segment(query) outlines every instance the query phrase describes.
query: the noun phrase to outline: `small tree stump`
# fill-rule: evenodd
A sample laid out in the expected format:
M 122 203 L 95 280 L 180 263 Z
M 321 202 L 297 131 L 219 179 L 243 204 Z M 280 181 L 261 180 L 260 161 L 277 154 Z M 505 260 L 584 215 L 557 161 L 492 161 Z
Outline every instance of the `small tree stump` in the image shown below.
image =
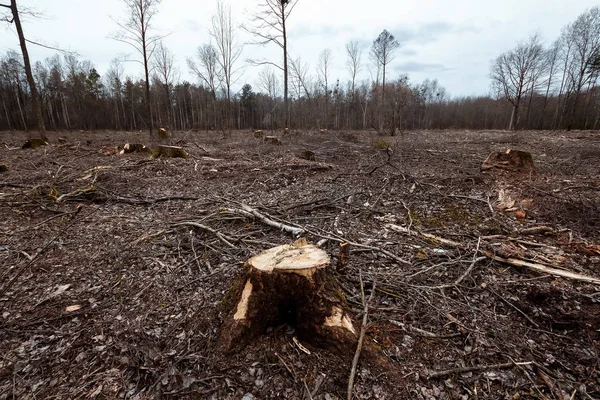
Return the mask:
M 263 138 L 264 134 L 262 130 L 256 130 L 254 133 L 254 137 L 257 138 Z
M 7 165 L 0 163 L 0 173 L 3 173 L 8 172 L 8 169 Z
M 276 327 L 286 323 L 294 327 L 300 339 L 314 344 L 335 342 L 340 343 L 354 343 L 356 332 L 348 313 L 343 295 L 330 271 L 330 259 L 326 252 L 315 246 L 308 244 L 302 239 L 291 245 L 279 246 L 268 250 L 248 260 L 245 265 L 245 271 L 233 286 L 225 300 L 225 305 L 231 309 L 220 338 L 225 351 L 239 350 L 251 342 L 258 336 L 265 333 L 268 327 Z
M 481 171 L 486 171 L 494 168 L 506 170 L 519 173 L 531 174 L 535 174 L 536 170 L 531 153 L 518 150 L 513 150 L 509 149 L 505 152 L 493 152 L 485 159 L 481 167 Z
M 316 157 L 314 152 L 309 150 L 304 150 L 299 156 L 299 158 L 304 159 L 310 161 L 316 162 Z
M 282 145 L 282 143 L 281 139 L 275 136 L 265 136 L 264 138 L 264 142 L 275 145 Z
M 45 137 L 40 137 L 42 138 L 37 138 L 31 139 L 24 143 L 22 147 L 22 149 L 35 149 L 39 147 L 48 145 L 48 139 Z
M 159 128 L 158 131 L 158 135 L 160 139 L 167 139 L 169 138 L 169 134 L 167 130 L 164 128 Z
M 152 155 L 156 158 L 160 157 L 171 158 L 182 158 L 187 159 L 189 156 L 187 152 L 181 147 L 161 145 L 159 145 L 152 150 Z

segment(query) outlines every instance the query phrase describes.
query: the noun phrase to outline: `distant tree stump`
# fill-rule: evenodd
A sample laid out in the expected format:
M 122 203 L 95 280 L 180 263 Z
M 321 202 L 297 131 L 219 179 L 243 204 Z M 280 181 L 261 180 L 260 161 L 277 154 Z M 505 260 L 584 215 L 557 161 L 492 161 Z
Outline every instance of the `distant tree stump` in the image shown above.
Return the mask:
M 518 173 L 535 174 L 536 170 L 531 153 L 515 150 L 508 149 L 506 152 L 493 152 L 485 159 L 481 167 L 482 172 L 493 169 L 501 169 Z
M 3 173 L 8 172 L 8 169 L 7 165 L 0 163 L 0 173 Z
M 48 145 L 49 143 L 47 138 L 45 137 L 40 137 L 42 138 L 37 138 L 31 139 L 24 143 L 22 147 L 22 149 L 35 149 L 39 147 Z
M 310 161 L 316 162 L 316 157 L 314 152 L 309 150 L 304 150 L 299 156 L 299 158 Z
M 169 158 L 182 158 L 186 159 L 190 156 L 182 147 L 160 145 L 152 149 L 152 155 L 156 158 L 160 157 Z
M 315 246 L 308 244 L 302 239 L 291 245 L 279 246 L 268 250 L 248 260 L 245 265 L 245 272 L 232 287 L 224 302 L 231 310 L 222 332 L 220 341 L 225 351 L 239 350 L 251 342 L 258 336 L 265 333 L 268 327 L 275 327 L 285 324 L 293 325 L 300 339 L 314 344 L 337 343 L 354 343 L 356 332 L 348 313 L 343 295 L 330 271 L 330 259 L 326 252 Z
M 282 145 L 282 143 L 281 139 L 275 136 L 265 136 L 264 138 L 264 142 L 275 145 Z
M 158 135 L 159 139 L 161 139 L 165 140 L 169 138 L 169 134 L 167 130 L 164 128 L 159 128 L 158 131 Z
M 254 133 L 254 137 L 257 138 L 263 138 L 264 134 L 262 130 L 256 130 Z

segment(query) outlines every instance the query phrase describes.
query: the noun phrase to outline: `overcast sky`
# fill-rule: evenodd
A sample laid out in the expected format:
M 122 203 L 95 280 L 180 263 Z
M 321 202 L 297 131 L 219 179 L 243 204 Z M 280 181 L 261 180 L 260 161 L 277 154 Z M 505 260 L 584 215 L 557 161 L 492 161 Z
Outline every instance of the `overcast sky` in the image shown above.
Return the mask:
M 454 96 L 486 94 L 490 91 L 488 75 L 490 60 L 535 31 L 539 31 L 547 44 L 555 39 L 564 25 L 572 21 L 586 9 L 599 4 L 591 0 L 506 0 L 499 2 L 476 0 L 430 0 L 408 1 L 374 0 L 367 1 L 349 0 L 342 2 L 327 0 L 300 0 L 288 22 L 291 58 L 300 57 L 309 64 L 314 75 L 319 54 L 325 47 L 332 50 L 334 67 L 331 75 L 332 81 L 339 78 L 344 83 L 347 79 L 345 44 L 351 40 L 359 40 L 364 46 L 362 79 L 368 79 L 368 51 L 373 41 L 384 28 L 390 31 L 401 42 L 401 48 L 388 70 L 392 78 L 407 74 L 413 82 L 436 78 Z M 24 32 L 32 40 L 79 52 L 81 58 L 91 60 L 101 74 L 106 71 L 111 60 L 121 54 L 133 53 L 126 45 L 110 39 L 109 34 L 117 29 L 110 16 L 120 17 L 124 12 L 121 0 L 19 0 L 20 7 L 29 7 L 46 15 L 42 20 L 25 19 Z M 185 62 L 186 58 L 194 55 L 196 47 L 209 40 L 208 29 L 216 0 L 163 0 L 154 25 L 160 33 L 173 33 L 165 39 L 166 45 L 175 53 L 182 79 L 195 81 Z M 281 50 L 272 44 L 263 49 L 247 45 L 241 60 L 265 56 L 278 62 L 281 58 Z M 237 23 L 243 23 L 260 0 L 229 0 Z M 3 27 L 0 31 L 0 51 L 11 49 L 18 50 L 18 41 L 13 27 Z M 249 83 L 256 87 L 257 68 L 248 67 L 238 84 Z M 30 45 L 30 55 L 36 61 L 52 55 L 52 51 Z M 127 73 L 136 77 L 142 77 L 141 67 L 134 63 L 127 66 Z M 244 43 L 252 40 L 246 34 L 240 33 L 240 38 Z

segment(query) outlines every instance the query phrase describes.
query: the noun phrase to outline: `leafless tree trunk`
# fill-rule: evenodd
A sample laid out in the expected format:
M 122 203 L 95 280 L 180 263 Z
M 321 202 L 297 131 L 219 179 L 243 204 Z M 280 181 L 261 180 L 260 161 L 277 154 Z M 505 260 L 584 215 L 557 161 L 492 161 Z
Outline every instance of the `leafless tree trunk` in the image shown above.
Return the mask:
M 220 85 L 218 77 L 218 56 L 216 48 L 211 44 L 205 44 L 197 49 L 197 58 L 198 64 L 191 58 L 187 59 L 188 66 L 192 72 L 196 74 L 201 81 L 205 84 L 212 94 L 214 126 L 217 126 L 216 106 L 217 92 Z
M 221 69 L 222 81 L 223 79 L 227 102 L 226 119 L 228 128 L 231 122 L 231 86 L 235 83 L 239 69 L 235 65 L 241 55 L 243 48 L 242 44 L 238 42 L 231 13 L 231 6 L 225 6 L 221 0 L 217 0 L 217 12 L 212 18 L 212 26 L 210 33 L 215 41 L 218 54 L 218 62 Z
M 328 82 L 332 59 L 331 50 L 329 49 L 324 49 L 320 55 L 317 66 L 317 70 L 322 84 L 324 88 L 325 110 L 324 125 L 326 128 L 329 127 L 329 87 Z
M 506 100 L 510 102 L 512 106 L 511 121 L 510 119 L 509 129 L 514 130 L 518 129 L 519 117 L 519 112 L 522 100 L 530 91 L 534 91 L 536 79 L 539 75 L 541 70 L 541 62 L 543 59 L 543 49 L 537 34 L 534 34 L 525 42 L 518 44 L 516 48 L 499 56 L 492 64 L 490 76 L 495 87 L 502 92 Z
M 564 42 L 572 44 L 573 54 L 571 61 L 568 65 L 568 91 L 573 94 L 568 118 L 567 129 L 570 130 L 573 125 L 578 103 L 583 89 L 593 78 L 592 68 L 595 60 L 600 52 L 600 7 L 596 6 L 579 16 L 575 22 L 567 26 L 561 35 L 565 38 Z
M 287 21 L 290 15 L 297 4 L 299 0 L 261 0 L 257 10 L 248 26 L 244 26 L 244 29 L 258 38 L 256 44 L 263 45 L 274 43 L 283 50 L 283 67 L 279 64 L 268 61 L 248 60 L 254 65 L 259 65 L 270 64 L 282 70 L 284 74 L 284 112 L 285 126 L 289 128 L 290 122 L 289 95 L 288 62 L 288 52 Z
M 154 56 L 154 63 L 155 79 L 162 87 L 164 91 L 167 110 L 167 114 L 169 121 L 169 125 L 175 121 L 171 114 L 172 108 L 171 92 L 173 88 L 174 81 L 177 80 L 177 71 L 175 65 L 175 58 L 171 51 L 166 48 L 162 42 L 158 46 Z
M 13 18 L 7 22 L 14 23 L 16 28 L 22 53 L 27 80 L 30 88 L 33 108 L 36 117 L 37 127 L 40 132 L 45 132 L 45 126 L 39 97 L 35 81 L 33 75 L 25 37 L 21 23 L 19 12 L 17 5 L 16 0 L 11 0 L 10 5 L 0 4 L 1 7 L 10 9 Z
M 346 44 L 346 50 L 348 58 L 346 64 L 350 74 L 351 80 L 351 94 L 354 98 L 355 92 L 355 88 L 356 78 L 358 74 L 361 70 L 362 49 L 358 41 L 351 41 Z
M 371 55 L 381 69 L 382 71 L 382 101 L 385 101 L 386 66 L 395 59 L 396 53 L 400 45 L 400 44 L 391 33 L 384 29 L 378 37 L 373 43 L 371 50 Z
M 154 127 L 149 76 L 150 76 L 150 61 L 157 45 L 163 37 L 159 36 L 150 36 L 149 32 L 152 28 L 152 19 L 158 12 L 157 8 L 162 0 L 122 0 L 125 5 L 128 15 L 127 17 L 119 20 L 113 19 L 121 30 L 111 35 L 113 39 L 127 44 L 133 48 L 143 58 L 139 62 L 144 66 L 145 81 L 146 103 L 149 121 L 148 127 L 151 133 Z

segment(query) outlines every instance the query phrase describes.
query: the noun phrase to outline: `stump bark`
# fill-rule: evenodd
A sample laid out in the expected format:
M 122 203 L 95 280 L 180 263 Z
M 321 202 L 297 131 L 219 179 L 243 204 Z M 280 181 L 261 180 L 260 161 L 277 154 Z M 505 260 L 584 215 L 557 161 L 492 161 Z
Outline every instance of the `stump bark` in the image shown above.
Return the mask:
M 187 159 L 190 155 L 181 147 L 160 145 L 152 149 L 152 155 L 156 158 L 160 157 L 169 158 L 183 158 Z
M 248 260 L 245 265 L 245 271 L 232 287 L 224 303 L 228 310 L 229 315 L 221 334 L 221 345 L 226 352 L 240 350 L 269 329 L 287 324 L 294 327 L 299 339 L 316 345 L 334 343 L 354 344 L 356 332 L 349 315 L 343 294 L 330 271 L 330 259 L 326 252 L 301 240 L 291 245 L 279 246 L 268 250 Z
M 518 150 L 513 150 L 509 149 L 505 152 L 493 152 L 485 159 L 480 170 L 484 171 L 497 168 L 514 172 L 530 174 L 531 173 L 535 174 L 536 171 L 531 153 Z
M 46 137 L 42 136 L 41 138 L 37 138 L 31 139 L 24 143 L 22 147 L 22 149 L 35 149 L 39 147 L 48 145 L 49 143 L 48 139 Z

